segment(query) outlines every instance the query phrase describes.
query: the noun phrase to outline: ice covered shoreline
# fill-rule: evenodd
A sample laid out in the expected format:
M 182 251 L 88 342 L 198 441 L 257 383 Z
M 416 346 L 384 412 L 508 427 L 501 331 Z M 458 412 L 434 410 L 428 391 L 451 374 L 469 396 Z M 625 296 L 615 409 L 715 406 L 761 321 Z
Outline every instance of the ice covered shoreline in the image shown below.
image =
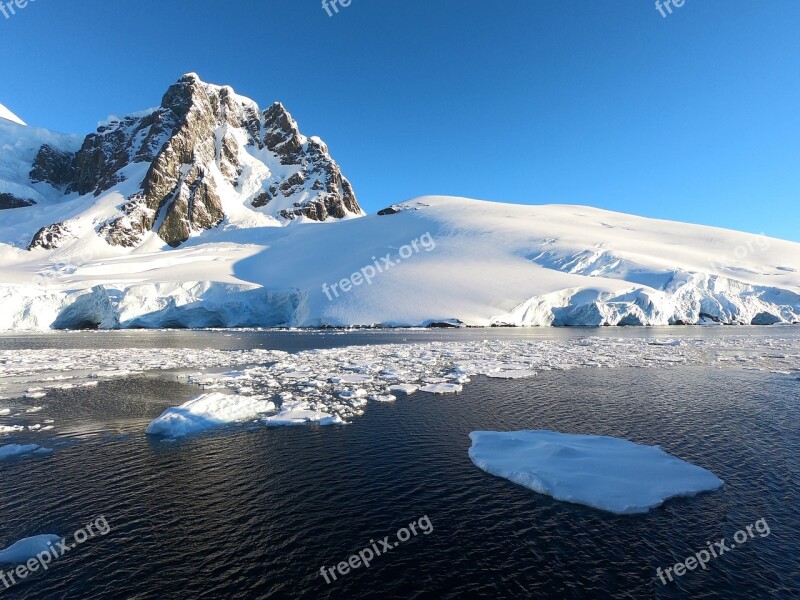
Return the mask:
M 525 206 L 430 195 L 393 206 L 392 212 L 329 223 L 295 223 L 286 227 L 224 226 L 191 238 L 178 249 L 165 248 L 156 238 L 134 251 L 110 247 L 97 237 L 93 227 L 55 251 L 25 251 L 9 241 L 31 224 L 24 220 L 0 226 L 0 302 L 6 308 L 0 316 L 0 330 L 21 331 L 92 328 L 236 327 L 417 326 L 448 322 L 474 326 L 656 326 L 674 324 L 771 324 L 800 322 L 800 243 L 722 229 L 643 218 L 586 207 L 559 205 Z M 382 257 L 398 258 L 398 249 L 424 237 L 431 240 L 430 249 L 406 261 L 398 259 L 370 283 L 349 284 L 359 272 Z M 349 292 L 333 297 L 325 293 L 325 285 L 346 282 Z

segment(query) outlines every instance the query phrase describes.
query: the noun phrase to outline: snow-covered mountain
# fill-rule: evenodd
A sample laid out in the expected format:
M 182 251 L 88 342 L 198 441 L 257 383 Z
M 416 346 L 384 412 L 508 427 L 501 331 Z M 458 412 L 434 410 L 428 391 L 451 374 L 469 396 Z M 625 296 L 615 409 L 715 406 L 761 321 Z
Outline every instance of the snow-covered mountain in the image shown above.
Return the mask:
M 0 103 L 0 119 L 4 119 L 10 121 L 19 125 L 26 125 L 17 115 L 10 111 L 7 107 Z
M 29 206 L 42 203 L 61 207 L 32 234 L 27 247 L 53 250 L 83 237 L 92 230 L 109 245 L 136 248 L 156 236 L 174 248 L 200 232 L 222 225 L 280 224 L 299 217 L 319 221 L 363 215 L 352 188 L 320 139 L 302 136 L 296 122 L 279 102 L 262 112 L 256 103 L 234 93 L 233 89 L 204 83 L 194 74 L 187 74 L 167 90 L 160 107 L 106 122 L 76 146 L 73 139 L 54 139 L 41 144 L 31 162 L 28 150 L 8 156 L 19 164 L 15 176 L 2 178 L 10 186 L 4 205 L 9 208 Z M 32 134 L 18 129 L 16 139 L 30 138 Z M 13 130 L 3 138 L 16 141 Z M 33 194 L 19 187 L 36 189 Z M 43 211 L 29 210 L 38 216 Z
M 41 330 L 57 328 L 409 325 L 452 323 L 481 326 L 652 325 L 710 323 L 767 324 L 800 322 L 800 244 L 722 229 L 642 218 L 580 206 L 523 206 L 447 197 L 426 197 L 393 205 L 375 215 L 363 216 L 351 187 L 321 141 L 305 137 L 280 103 L 264 111 L 228 88 L 203 83 L 195 75 L 186 75 L 168 90 L 159 108 L 108 122 L 84 139 L 0 120 L 0 324 L 0 330 Z

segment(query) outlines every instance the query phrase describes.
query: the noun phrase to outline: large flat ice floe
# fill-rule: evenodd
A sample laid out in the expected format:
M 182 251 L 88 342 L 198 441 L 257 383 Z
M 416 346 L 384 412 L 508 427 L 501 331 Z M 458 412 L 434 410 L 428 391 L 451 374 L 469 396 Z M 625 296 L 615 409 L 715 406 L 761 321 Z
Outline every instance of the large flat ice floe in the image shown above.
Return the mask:
M 472 445 L 469 451 L 470 458 L 480 469 L 561 501 L 585 505 L 618 514 L 633 514 L 645 512 L 660 505 L 670 498 L 694 495 L 720 488 L 724 482 L 711 472 L 666 453 L 658 446 L 643 446 L 627 440 L 602 436 L 576 435 L 547 431 L 525 431 L 505 432 L 477 431 L 470 434 Z
M 179 406 L 170 408 L 150 423 L 146 430 L 147 435 L 170 437 L 179 437 L 228 424 L 254 419 L 261 415 L 275 410 L 275 403 L 260 397 L 250 397 L 224 394 L 216 392 L 202 395 Z
M 21 564 L 41 553 L 50 551 L 55 548 L 62 538 L 56 535 L 46 534 L 25 538 L 0 551 L 0 564 Z

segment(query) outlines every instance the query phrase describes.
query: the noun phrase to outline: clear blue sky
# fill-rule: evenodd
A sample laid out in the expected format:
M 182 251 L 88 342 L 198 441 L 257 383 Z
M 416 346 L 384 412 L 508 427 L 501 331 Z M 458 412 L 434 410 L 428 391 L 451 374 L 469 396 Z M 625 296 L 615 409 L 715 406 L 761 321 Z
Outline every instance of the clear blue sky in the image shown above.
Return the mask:
M 83 0 L 79 2 L 34 1 L 9 20 L 0 16 L 0 100 L 29 123 L 72 133 L 86 133 L 107 116 L 157 106 L 166 88 L 184 72 L 197 71 L 204 80 L 231 86 L 265 106 L 278 99 L 295 115 L 305 133 L 322 137 L 355 186 L 361 204 L 371 212 L 397 201 L 424 194 L 448 194 L 519 203 L 579 203 L 644 215 L 736 228 L 800 241 L 800 2 L 796 0 L 689 0 L 664 19 L 651 0 L 356 0 L 331 19 L 317 0 Z

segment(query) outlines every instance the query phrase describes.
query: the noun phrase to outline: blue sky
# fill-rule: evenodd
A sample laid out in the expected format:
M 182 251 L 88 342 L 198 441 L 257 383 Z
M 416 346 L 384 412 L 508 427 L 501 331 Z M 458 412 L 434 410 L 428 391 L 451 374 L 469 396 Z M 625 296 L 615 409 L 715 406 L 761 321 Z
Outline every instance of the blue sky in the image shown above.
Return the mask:
M 103 118 L 156 106 L 167 87 L 185 72 L 194 71 L 207 81 L 229 85 L 263 105 L 282 100 L 306 133 L 324 138 L 368 212 L 422 194 L 447 194 L 510 202 L 587 204 L 642 215 L 735 228 L 800 241 L 800 35 L 800 1 L 688 0 L 664 19 L 651 0 L 434 0 L 352 0 L 351 6 L 330 18 L 317 0 L 148 0 L 63 2 L 36 0 L 7 20 L 0 14 L 0 100 L 29 123 L 72 133 L 88 133 Z

